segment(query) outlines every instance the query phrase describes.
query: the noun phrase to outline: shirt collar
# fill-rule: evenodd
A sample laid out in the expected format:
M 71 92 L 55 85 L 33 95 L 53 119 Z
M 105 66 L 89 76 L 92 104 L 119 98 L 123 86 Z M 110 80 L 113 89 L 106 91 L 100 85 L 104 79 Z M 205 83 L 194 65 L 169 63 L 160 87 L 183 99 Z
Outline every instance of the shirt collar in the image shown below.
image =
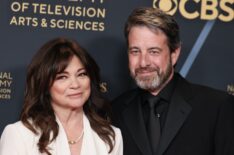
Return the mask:
M 159 93 L 157 96 L 169 103 L 170 103 L 171 98 L 174 91 L 176 80 L 177 82 L 177 78 L 178 77 L 174 76 L 173 77 Z M 143 104 L 147 102 L 144 102 L 150 97 L 154 96 L 149 92 L 145 90 L 141 89 L 142 93 L 142 99 L 143 103 L 142 101 Z

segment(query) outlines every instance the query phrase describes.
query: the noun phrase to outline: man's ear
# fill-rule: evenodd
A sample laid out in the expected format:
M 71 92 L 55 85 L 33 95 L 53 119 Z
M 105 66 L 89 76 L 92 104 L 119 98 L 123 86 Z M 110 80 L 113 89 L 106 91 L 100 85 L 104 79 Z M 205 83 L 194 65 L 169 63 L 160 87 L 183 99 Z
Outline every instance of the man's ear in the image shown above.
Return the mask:
M 174 66 L 177 62 L 180 54 L 181 48 L 181 46 L 178 47 L 178 48 L 174 50 L 171 54 L 172 65 Z

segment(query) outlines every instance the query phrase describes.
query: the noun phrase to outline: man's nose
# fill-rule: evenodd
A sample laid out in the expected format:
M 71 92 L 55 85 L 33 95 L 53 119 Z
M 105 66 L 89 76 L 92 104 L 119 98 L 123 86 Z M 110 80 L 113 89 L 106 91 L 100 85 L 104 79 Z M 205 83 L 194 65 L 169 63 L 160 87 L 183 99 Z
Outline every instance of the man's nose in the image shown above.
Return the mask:
M 146 67 L 150 65 L 150 61 L 149 56 L 147 53 L 145 53 L 141 55 L 140 60 L 140 66 L 142 67 Z

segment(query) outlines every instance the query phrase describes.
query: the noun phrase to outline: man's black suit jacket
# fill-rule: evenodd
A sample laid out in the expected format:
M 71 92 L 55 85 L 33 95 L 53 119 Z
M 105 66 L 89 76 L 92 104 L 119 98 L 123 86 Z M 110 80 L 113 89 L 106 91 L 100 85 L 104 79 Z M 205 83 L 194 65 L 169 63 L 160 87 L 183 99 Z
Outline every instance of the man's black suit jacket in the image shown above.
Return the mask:
M 202 86 L 191 84 L 178 74 L 175 74 L 177 80 L 175 89 L 173 93 L 166 120 L 159 146 L 158 155 L 234 155 L 234 97 L 223 92 Z M 147 137 L 147 135 L 142 115 L 140 101 L 140 89 L 135 89 L 126 93 L 125 93 L 113 101 L 112 109 L 113 111 L 113 124 L 121 129 L 124 143 L 124 155 L 152 155 Z

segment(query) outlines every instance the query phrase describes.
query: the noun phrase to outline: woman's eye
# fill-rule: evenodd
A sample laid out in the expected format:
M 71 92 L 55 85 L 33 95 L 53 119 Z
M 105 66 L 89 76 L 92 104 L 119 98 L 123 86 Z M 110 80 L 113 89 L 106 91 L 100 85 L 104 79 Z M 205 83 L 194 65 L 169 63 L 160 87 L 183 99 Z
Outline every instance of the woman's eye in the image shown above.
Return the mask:
M 83 73 L 79 73 L 78 76 L 79 77 L 83 77 L 87 76 L 87 73 L 85 72 L 81 72 Z
M 56 80 L 62 80 L 67 78 L 67 76 L 63 75 L 58 75 L 57 77 L 56 75 Z

